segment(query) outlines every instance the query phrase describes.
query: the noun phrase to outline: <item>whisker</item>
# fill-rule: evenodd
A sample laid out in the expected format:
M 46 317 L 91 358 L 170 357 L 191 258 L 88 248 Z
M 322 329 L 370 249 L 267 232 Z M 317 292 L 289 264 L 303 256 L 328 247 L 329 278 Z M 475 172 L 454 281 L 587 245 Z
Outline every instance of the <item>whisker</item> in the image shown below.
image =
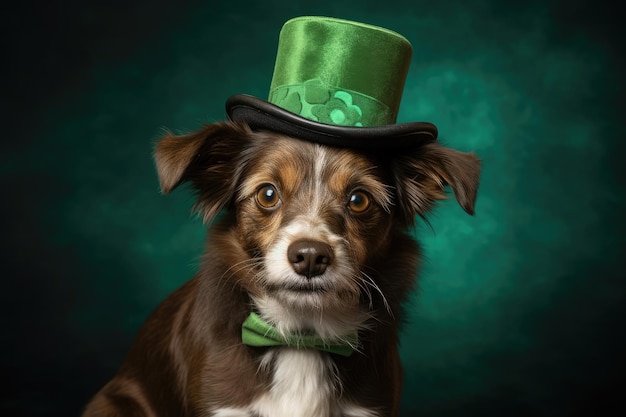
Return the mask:
M 361 273 L 366 279 L 364 283 L 369 285 L 373 288 L 379 293 L 381 297 L 386 310 L 387 310 L 388 314 L 393 318 L 391 319 L 395 319 L 393 312 L 385 296 L 380 288 L 370 276 L 363 271 L 360 271 Z
M 230 266 L 220 277 L 217 283 L 218 288 L 224 287 L 226 279 L 238 274 L 242 271 L 248 269 L 248 273 L 253 270 L 257 267 L 262 265 L 263 258 L 247 258 Z M 254 275 L 258 275 L 260 273 L 256 270 Z
M 371 310 L 373 309 L 373 301 L 372 294 L 368 287 L 364 284 L 360 276 L 356 275 L 354 275 L 349 278 L 362 290 L 367 296 L 369 300 L 368 308 Z

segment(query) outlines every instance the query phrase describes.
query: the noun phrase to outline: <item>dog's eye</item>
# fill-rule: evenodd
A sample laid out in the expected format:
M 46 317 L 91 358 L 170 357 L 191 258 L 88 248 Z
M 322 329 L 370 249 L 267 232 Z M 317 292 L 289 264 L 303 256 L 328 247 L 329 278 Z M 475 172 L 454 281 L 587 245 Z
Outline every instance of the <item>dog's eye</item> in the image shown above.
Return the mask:
M 258 204 L 262 207 L 267 209 L 275 207 L 280 201 L 279 195 L 276 189 L 273 185 L 268 184 L 263 186 L 257 191 L 256 198 Z
M 357 213 L 361 213 L 368 209 L 370 205 L 370 198 L 368 194 L 362 191 L 354 191 L 350 196 L 348 206 L 351 211 Z

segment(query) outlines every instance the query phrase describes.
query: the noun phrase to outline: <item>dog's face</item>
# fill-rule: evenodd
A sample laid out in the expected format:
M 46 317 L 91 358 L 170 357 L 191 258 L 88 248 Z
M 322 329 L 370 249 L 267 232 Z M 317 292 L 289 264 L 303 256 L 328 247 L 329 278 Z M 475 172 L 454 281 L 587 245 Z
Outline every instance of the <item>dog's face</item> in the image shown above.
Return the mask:
M 319 313 L 324 312 L 327 321 L 333 319 L 354 326 L 365 320 L 359 307 L 362 296 L 373 291 L 376 285 L 364 270 L 372 258 L 383 252 L 393 218 L 391 214 L 392 192 L 383 179 L 383 173 L 364 156 L 349 151 L 329 148 L 284 137 L 271 136 L 258 143 L 253 156 L 245 168 L 236 192 L 237 227 L 244 245 L 262 265 L 261 271 L 248 287 L 256 305 L 265 316 L 287 331 L 314 327 L 317 334 L 330 337 L 344 328 L 319 324 Z
M 445 148 L 434 142 L 426 143 L 409 153 L 394 157 L 323 146 L 272 133 L 250 131 L 247 127 L 230 123 L 217 123 L 193 134 L 181 136 L 167 135 L 157 146 L 156 159 L 163 192 L 167 193 L 182 182 L 190 181 L 198 193 L 197 208 L 207 221 L 225 207 L 230 211 L 229 224 L 222 236 L 222 246 L 229 247 L 229 279 L 237 279 L 261 315 L 284 333 L 313 331 L 323 338 L 333 339 L 342 337 L 363 325 L 371 313 L 374 298 L 387 302 L 385 291 L 395 286 L 381 282 L 386 273 L 380 269 L 386 259 L 393 260 L 394 241 L 418 213 L 423 216 L 437 200 L 444 198 L 443 187 L 451 184 L 460 204 L 471 214 L 478 184 L 478 161 L 474 156 Z

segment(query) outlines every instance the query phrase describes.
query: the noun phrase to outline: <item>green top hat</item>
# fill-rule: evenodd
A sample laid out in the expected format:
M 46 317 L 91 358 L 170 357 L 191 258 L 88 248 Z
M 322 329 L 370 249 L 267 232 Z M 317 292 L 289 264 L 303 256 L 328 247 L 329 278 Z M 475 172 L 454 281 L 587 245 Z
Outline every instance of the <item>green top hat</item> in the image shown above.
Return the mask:
M 226 108 L 230 120 L 247 122 L 254 130 L 270 130 L 329 145 L 359 148 L 399 148 L 408 147 L 437 139 L 437 129 L 433 124 L 421 122 L 395 125 L 405 80 L 411 60 L 412 46 L 406 38 L 390 30 L 365 24 L 327 17 L 297 17 L 285 23 L 280 33 L 277 56 L 268 101 L 245 95 L 237 95 L 227 99 Z

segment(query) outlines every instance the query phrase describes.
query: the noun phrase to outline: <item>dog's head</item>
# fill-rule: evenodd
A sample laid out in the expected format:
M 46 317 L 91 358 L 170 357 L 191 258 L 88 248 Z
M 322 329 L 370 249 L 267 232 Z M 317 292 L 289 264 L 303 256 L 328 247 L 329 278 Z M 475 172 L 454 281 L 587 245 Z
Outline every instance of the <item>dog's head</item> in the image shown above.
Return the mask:
M 287 332 L 311 329 L 322 337 L 333 338 L 346 334 L 363 325 L 379 299 L 387 310 L 396 309 L 387 300 L 402 298 L 391 292 L 406 292 L 408 285 L 382 281 L 400 278 L 386 275 L 399 268 L 391 263 L 402 263 L 407 250 L 417 250 L 401 231 L 413 224 L 416 215 L 425 216 L 435 202 L 445 198 L 444 187 L 450 185 L 459 204 L 472 215 L 478 185 L 479 163 L 475 156 L 446 148 L 434 141 L 425 143 L 399 155 L 382 155 L 324 146 L 269 132 L 253 132 L 247 126 L 230 122 L 222 122 L 205 126 L 201 131 L 179 136 L 168 134 L 157 143 L 155 157 L 162 191 L 167 194 L 183 182 L 190 182 L 198 195 L 196 208 L 207 222 L 225 208 L 230 212 L 216 237 L 227 250 L 221 255 L 229 269 L 229 277 L 248 293 L 256 309 L 281 331 Z M 414 277 L 402 277 L 403 282 L 412 282 Z

